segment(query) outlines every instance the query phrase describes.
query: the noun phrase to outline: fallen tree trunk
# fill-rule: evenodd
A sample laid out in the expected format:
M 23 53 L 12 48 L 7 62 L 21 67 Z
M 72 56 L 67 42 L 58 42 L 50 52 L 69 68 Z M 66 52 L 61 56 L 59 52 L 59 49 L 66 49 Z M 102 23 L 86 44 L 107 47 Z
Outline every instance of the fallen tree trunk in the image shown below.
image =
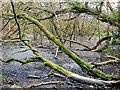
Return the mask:
M 37 57 L 31 58 L 29 58 L 25 60 L 13 59 L 14 58 L 7 60 L 7 61 L 0 58 L 1 61 L 7 63 L 11 63 L 9 62 L 15 61 L 19 62 L 23 64 L 26 64 L 32 62 L 42 62 L 52 68 L 58 71 L 64 75 L 70 78 L 72 78 L 78 81 L 83 81 L 90 84 L 106 85 L 111 85 L 120 83 L 118 82 L 120 81 L 107 81 L 95 79 L 87 77 L 81 76 L 72 72 L 67 70 L 60 66 L 47 59 L 43 57 L 42 58 L 42 54 L 41 56 L 38 51 L 35 50 L 32 46 L 30 42 L 26 43 L 27 42 L 24 42 L 26 46 L 28 46 Z
M 84 69 L 89 73 L 87 74 L 92 73 L 94 77 L 96 74 L 96 76 L 101 78 L 104 79 L 109 80 L 118 78 L 119 77 L 114 77 L 110 75 L 108 75 L 101 71 L 96 68 L 92 68 L 94 67 L 80 58 L 66 47 L 50 32 L 36 19 L 24 13 L 25 14 L 18 15 L 18 18 L 23 18 L 28 20 L 38 26 L 40 30 L 42 30 L 50 40 L 51 40 L 58 46 L 60 46 L 58 47 L 62 50 L 71 58 L 83 69 Z

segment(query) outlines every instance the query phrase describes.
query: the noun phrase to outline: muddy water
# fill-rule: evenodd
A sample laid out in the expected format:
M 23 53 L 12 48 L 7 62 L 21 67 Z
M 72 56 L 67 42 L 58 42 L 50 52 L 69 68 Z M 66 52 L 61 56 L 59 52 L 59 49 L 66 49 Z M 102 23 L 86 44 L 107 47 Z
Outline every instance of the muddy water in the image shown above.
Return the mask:
M 25 65 L 20 66 L 22 65 L 21 64 L 17 62 L 12 62 L 9 64 L 4 64 L 2 67 L 3 74 L 7 75 L 11 77 L 13 80 L 13 78 L 16 79 L 17 82 L 19 82 L 19 84 L 23 84 L 27 79 L 26 77 L 30 75 L 36 75 L 42 77 L 46 77 L 44 76 L 48 73 L 44 71 L 46 70 L 44 70 L 45 68 L 44 64 L 40 63 L 29 63 Z M 11 44 L 9 45 L 3 45 L 2 48 L 2 58 L 6 60 L 10 58 L 25 59 L 31 57 L 33 57 L 34 56 L 31 51 L 24 52 L 20 53 L 17 53 L 11 56 L 12 53 L 15 52 L 23 50 L 28 49 L 26 46 L 20 45 Z M 41 54 L 42 56 L 51 60 L 52 60 L 53 56 L 50 52 L 50 50 L 42 49 L 38 49 L 38 50 Z M 48 70 L 49 72 L 49 67 Z
M 41 88 L 65 88 L 72 87 L 77 89 L 78 88 L 110 88 L 112 87 L 108 87 L 93 85 L 85 84 L 85 83 L 81 81 L 82 82 L 75 81 L 66 77 L 60 77 L 53 74 L 49 75 L 48 74 L 52 69 L 40 62 L 33 62 L 23 65 L 17 62 L 12 62 L 8 64 L 3 64 L 2 67 L 2 74 L 3 76 L 7 76 L 7 79 L 4 79 L 3 82 L 3 87 L 9 87 L 14 84 L 16 84 L 22 87 L 26 88 L 30 85 L 32 84 L 36 84 L 41 82 L 54 81 L 62 81 L 65 83 L 63 84 L 52 84 L 38 86 Z M 57 57 L 58 58 L 54 58 L 56 48 L 36 48 L 36 45 L 33 46 L 39 51 L 39 52 L 42 56 L 50 60 L 67 69 L 81 75 L 89 77 L 91 76 L 86 75 L 77 64 L 66 55 L 62 52 L 59 52 L 59 53 Z M 29 48 L 21 44 L 13 44 L 7 43 L 9 44 L 5 44 L 0 47 L 0 55 L 2 58 L 6 60 L 10 58 L 26 59 L 27 58 L 32 57 L 34 56 L 32 52 L 30 51 L 17 53 L 11 56 L 12 53 L 18 51 L 27 49 Z M 93 62 L 101 62 L 101 53 L 94 52 L 90 51 L 80 51 L 77 49 L 83 48 L 78 46 L 73 45 L 71 48 L 77 54 L 84 60 L 90 63 Z M 113 69 L 109 69 L 112 67 L 105 67 L 105 70 L 103 70 L 107 73 L 112 73 L 114 68 L 112 65 Z M 37 76 L 37 78 L 30 78 L 31 74 L 33 76 Z M 117 68 L 116 73 L 119 73 L 119 71 Z M 60 74 L 59 73 L 55 71 L 52 72 Z M 77 47 L 76 50 L 73 48 Z M 50 43 L 47 44 L 50 45 Z M 68 45 L 67 43 L 66 47 Z M 101 70 L 103 69 L 101 68 L 100 68 Z

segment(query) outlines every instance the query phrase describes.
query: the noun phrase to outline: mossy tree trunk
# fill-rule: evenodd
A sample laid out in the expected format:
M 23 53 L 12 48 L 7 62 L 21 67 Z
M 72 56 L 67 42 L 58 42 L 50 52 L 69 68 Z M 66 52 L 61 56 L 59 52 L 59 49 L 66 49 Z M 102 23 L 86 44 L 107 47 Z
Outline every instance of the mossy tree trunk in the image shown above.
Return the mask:
M 46 65 L 47 65 L 52 68 L 58 71 L 64 75 L 70 78 L 74 79 L 78 81 L 82 81 L 81 80 L 87 83 L 91 84 L 106 85 L 114 85 L 118 83 L 117 81 L 106 81 L 102 80 L 94 79 L 87 77 L 81 76 L 72 72 L 67 70 L 60 66 L 47 59 L 41 56 L 43 55 L 39 54 L 39 52 L 34 49 L 31 44 L 29 40 L 25 41 L 27 40 L 22 40 L 22 41 L 25 45 L 29 47 L 29 48 L 33 53 L 34 54 L 38 57 L 29 58 L 25 60 L 21 60 L 12 58 L 7 60 L 4 60 L 0 58 L 1 61 L 7 63 L 9 63 L 13 61 L 16 61 L 20 63 L 25 64 L 32 62 L 42 62 Z
M 83 69 L 84 69 L 89 73 L 87 74 L 92 73 L 93 76 L 97 76 L 103 79 L 111 80 L 113 77 L 112 77 L 109 75 L 108 75 L 101 71 L 96 68 L 92 68 L 94 67 L 80 58 L 66 47 L 50 32 L 36 19 L 26 14 L 23 15 L 23 14 L 18 17 L 20 18 L 25 18 L 39 27 L 39 29 L 43 31 L 50 40 L 54 42 L 57 46 L 60 46 L 58 47 L 62 50 L 71 58 Z

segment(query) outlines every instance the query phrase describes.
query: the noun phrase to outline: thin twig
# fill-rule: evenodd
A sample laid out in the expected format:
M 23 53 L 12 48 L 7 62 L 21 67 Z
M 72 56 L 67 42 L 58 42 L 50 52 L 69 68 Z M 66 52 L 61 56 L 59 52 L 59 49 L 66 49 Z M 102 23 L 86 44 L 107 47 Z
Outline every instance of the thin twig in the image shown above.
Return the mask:
M 12 30 L 13 32 L 12 28 L 13 29 L 16 24 L 16 22 L 6 34 L 4 37 L 5 40 L 6 37 L 10 37 L 12 35 L 8 36 L 11 32 Z
M 51 81 L 49 82 L 42 82 L 37 84 L 29 85 L 28 88 L 37 87 L 41 85 L 54 84 L 64 84 L 64 82 L 62 81 Z
M 77 14 L 77 15 L 73 17 L 68 19 L 64 19 L 64 21 L 70 21 L 78 17 L 80 14 Z
M 99 63 L 91 63 L 95 65 L 94 67 L 93 65 L 94 68 L 100 66 L 111 64 L 115 63 L 116 64 L 120 63 L 120 60 L 111 60 L 107 61 Z
M 78 42 L 74 40 L 72 40 L 64 39 L 67 41 L 71 41 L 69 42 L 75 43 L 84 47 L 88 49 L 88 50 L 92 49 L 90 48 L 86 45 L 85 45 L 82 43 Z
M 11 43 L 20 42 L 22 41 L 18 40 L 14 40 L 9 39 L 5 40 L 0 40 L 0 44 L 2 42 L 3 43 L 13 42 Z
M 36 79 L 40 79 L 40 76 L 33 75 L 29 75 L 25 78 L 31 78 Z
M 9 19 L 0 31 L 0 32 L 4 30 L 4 29 L 12 19 Z
M 67 77 L 63 75 L 58 73 L 50 73 L 58 77 L 64 78 Z

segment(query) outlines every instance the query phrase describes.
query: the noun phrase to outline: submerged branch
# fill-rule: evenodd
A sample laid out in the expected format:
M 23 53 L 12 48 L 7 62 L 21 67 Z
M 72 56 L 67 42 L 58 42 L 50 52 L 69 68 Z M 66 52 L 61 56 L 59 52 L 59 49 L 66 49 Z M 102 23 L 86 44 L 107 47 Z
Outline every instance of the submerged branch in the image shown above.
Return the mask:
M 41 85 L 54 84 L 64 84 L 64 82 L 62 81 L 51 81 L 49 82 L 42 82 L 37 84 L 29 85 L 27 88 L 37 87 Z
M 6 60 L 0 58 L 1 61 L 5 63 L 9 63 L 13 61 L 14 61 L 18 62 L 22 64 L 26 64 L 32 62 L 41 62 L 39 58 L 38 60 L 37 57 L 33 57 L 35 58 L 29 58 L 25 60 L 21 60 L 13 58 Z
M 26 50 L 17 51 L 11 54 L 10 57 L 17 53 L 26 52 L 31 49 L 24 49 Z

